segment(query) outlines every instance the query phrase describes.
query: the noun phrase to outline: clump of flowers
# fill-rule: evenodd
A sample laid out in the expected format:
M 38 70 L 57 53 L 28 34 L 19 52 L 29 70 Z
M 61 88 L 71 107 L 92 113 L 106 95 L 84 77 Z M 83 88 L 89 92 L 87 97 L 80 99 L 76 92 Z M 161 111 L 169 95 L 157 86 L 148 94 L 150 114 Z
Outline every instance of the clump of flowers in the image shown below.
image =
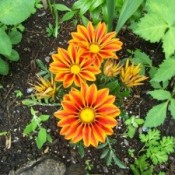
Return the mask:
M 117 122 L 115 119 L 116 116 L 119 116 L 120 112 L 119 108 L 113 104 L 115 100 L 115 96 L 109 95 L 109 89 L 105 88 L 100 90 L 98 90 L 95 84 L 89 86 L 86 84 L 80 87 L 82 88 L 79 90 L 73 88 L 69 93 L 64 96 L 62 103 L 63 110 L 56 111 L 54 115 L 59 119 L 58 126 L 62 128 L 60 134 L 65 136 L 65 139 L 71 139 L 72 143 L 78 143 L 81 139 L 86 147 L 92 145 L 97 148 L 99 142 L 105 142 L 106 135 L 111 135 L 113 132 L 112 128 L 116 126 Z
M 81 141 L 87 147 L 91 145 L 97 147 L 100 142 L 105 143 L 107 135 L 112 135 L 114 132 L 113 128 L 118 125 L 116 118 L 121 114 L 120 110 L 114 98 L 119 94 L 111 95 L 111 89 L 104 87 L 108 83 L 117 83 L 118 92 L 120 92 L 120 86 L 123 91 L 123 87 L 118 84 L 120 82 L 124 83 L 126 89 L 143 84 L 143 81 L 148 78 L 139 74 L 141 67 L 138 65 L 129 64 L 129 60 L 126 61 L 125 66 L 117 59 L 116 52 L 122 48 L 122 42 L 117 38 L 115 38 L 116 32 L 107 32 L 107 28 L 105 23 L 99 23 L 95 28 L 90 21 L 87 26 L 78 25 L 77 32 L 71 32 L 72 38 L 69 42 L 68 49 L 58 48 L 58 52 L 52 55 L 53 62 L 50 63 L 49 70 L 54 76 L 50 81 L 39 77 L 39 82 L 34 87 L 36 96 L 41 99 L 46 98 L 51 98 L 51 100 L 55 100 L 55 95 L 58 89 L 56 82 L 62 83 L 64 88 L 68 90 L 63 96 L 61 103 L 62 108 L 54 113 L 54 116 L 59 119 L 58 123 L 58 127 L 61 127 L 60 134 L 64 136 L 66 140 L 71 140 L 72 143 L 77 143 Z M 116 88 L 116 84 L 108 85 L 108 87 Z M 103 67 L 103 74 L 100 74 L 102 65 Z M 116 79 L 121 81 L 112 81 Z M 103 82 L 104 79 L 108 81 Z M 102 64 L 105 60 L 106 62 Z
M 130 65 L 129 63 L 129 59 L 128 58 L 125 65 L 126 66 L 122 68 L 120 75 L 121 81 L 126 85 L 124 86 L 131 87 L 138 86 L 143 84 L 143 81 L 147 79 L 149 77 L 144 76 L 139 74 L 141 69 L 141 64 L 139 64 L 136 66 L 133 64 Z
M 55 97 L 58 90 L 58 88 L 54 79 L 52 75 L 50 80 L 46 79 L 45 79 L 42 77 L 38 77 L 38 82 L 36 84 L 32 84 L 34 92 L 34 94 L 37 98 L 38 99 L 50 99 L 50 101 L 55 101 Z

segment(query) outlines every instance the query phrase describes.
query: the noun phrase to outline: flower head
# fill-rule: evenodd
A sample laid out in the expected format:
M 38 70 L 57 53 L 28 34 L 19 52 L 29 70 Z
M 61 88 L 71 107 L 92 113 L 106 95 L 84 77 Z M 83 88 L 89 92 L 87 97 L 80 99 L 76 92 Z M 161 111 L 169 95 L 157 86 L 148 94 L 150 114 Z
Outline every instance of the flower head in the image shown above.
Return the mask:
M 67 50 L 60 48 L 58 49 L 58 53 L 52 55 L 53 61 L 50 65 L 50 66 L 49 70 L 54 74 L 56 74 L 55 80 L 63 82 L 64 89 L 70 86 L 71 86 L 74 82 L 76 86 L 81 86 L 81 84 L 85 84 L 87 80 L 88 81 L 95 81 L 96 79 L 95 75 L 100 73 L 101 72 L 99 68 L 94 66 L 92 66 L 92 61 L 82 57 L 78 49 L 72 45 L 70 45 Z
M 121 64 L 116 62 L 117 61 L 113 59 L 110 59 L 106 60 L 106 61 L 104 65 L 103 71 L 105 75 L 109 77 L 118 75 L 120 73 L 122 66 Z
M 127 87 L 131 87 L 141 85 L 144 83 L 142 81 L 146 80 L 148 77 L 141 75 L 139 73 L 141 69 L 141 65 L 139 64 L 136 66 L 134 66 L 134 64 L 129 65 L 129 60 L 128 58 L 125 65 L 126 66 L 122 68 L 120 76 L 121 80 Z
M 57 85 L 56 87 L 56 82 L 54 81 L 53 76 L 51 76 L 51 80 L 50 81 L 47 79 L 42 78 L 44 77 L 38 77 L 38 81 L 39 80 L 36 85 L 33 85 L 32 83 L 33 88 L 35 92 L 35 96 L 39 99 L 42 99 L 47 98 L 51 100 L 52 101 L 56 100 L 55 99 L 55 96 L 58 89 Z
M 114 38 L 116 34 L 115 32 L 111 32 L 107 33 L 107 28 L 105 23 L 99 23 L 96 28 L 93 27 L 91 22 L 89 22 L 87 26 L 88 27 L 81 26 L 83 25 L 78 25 L 77 30 L 77 32 L 72 32 L 71 34 L 73 39 L 69 41 L 69 43 L 73 43 L 77 45 L 81 50 L 83 55 L 93 60 L 94 60 L 94 65 L 98 66 L 99 67 L 105 58 L 117 58 L 115 52 L 120 50 L 122 46 L 122 42 L 117 38 Z
M 91 86 L 85 85 L 81 86 L 81 91 L 72 88 L 70 92 L 64 96 L 62 103 L 63 110 L 56 111 L 54 115 L 59 119 L 58 125 L 61 129 L 60 134 L 65 136 L 65 139 L 70 140 L 74 143 L 78 142 L 82 139 L 86 147 L 92 145 L 97 148 L 99 142 L 105 142 L 106 135 L 111 135 L 113 132 L 112 128 L 116 126 L 117 124 L 115 117 L 119 115 L 120 111 L 118 107 L 114 105 L 115 97 L 109 94 L 109 89 L 105 88 L 105 89 L 98 90 L 95 84 L 89 85 Z

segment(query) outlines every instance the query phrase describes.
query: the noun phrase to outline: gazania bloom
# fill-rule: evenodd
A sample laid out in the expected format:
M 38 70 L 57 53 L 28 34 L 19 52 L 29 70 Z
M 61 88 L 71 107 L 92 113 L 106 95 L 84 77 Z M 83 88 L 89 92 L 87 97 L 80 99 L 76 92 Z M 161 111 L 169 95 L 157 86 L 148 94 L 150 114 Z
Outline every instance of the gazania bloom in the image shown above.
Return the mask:
M 80 47 L 84 56 L 94 60 L 94 65 L 99 67 L 105 58 L 118 58 L 115 53 L 115 52 L 120 50 L 122 46 L 122 42 L 117 38 L 114 38 L 116 34 L 115 32 L 111 32 L 107 33 L 107 28 L 105 23 L 99 23 L 96 28 L 93 27 L 91 22 L 89 22 L 87 26 L 88 27 L 81 26 L 83 25 L 78 25 L 77 30 L 77 32 L 72 32 L 71 34 L 73 39 L 69 41 L 69 43 L 73 43 Z
M 70 140 L 71 138 L 72 143 L 76 143 L 83 139 L 85 147 L 92 145 L 97 148 L 99 142 L 104 142 L 107 135 L 113 134 L 112 128 L 116 126 L 117 124 L 115 117 L 119 115 L 120 111 L 118 107 L 113 104 L 115 100 L 115 96 L 109 95 L 109 89 L 105 88 L 105 89 L 98 90 L 95 84 L 89 85 L 91 86 L 85 85 L 82 86 L 80 91 L 72 88 L 70 92 L 64 96 L 62 103 L 63 110 L 56 111 L 54 115 L 59 119 L 58 125 L 61 129 L 60 134 L 65 136 L 65 139 Z
M 148 77 L 141 75 L 139 73 L 141 69 L 141 65 L 139 64 L 136 66 L 132 65 L 134 64 L 129 65 L 129 60 L 128 58 L 125 65 L 126 66 L 122 68 L 120 77 L 122 82 L 128 87 L 139 86 L 137 85 L 142 85 L 144 80 L 146 80 Z
M 96 79 L 95 75 L 100 73 L 101 72 L 99 68 L 94 66 L 92 66 L 92 61 L 84 58 L 85 57 L 82 57 L 78 49 L 72 45 L 70 45 L 68 49 L 68 51 L 64 49 L 60 48 L 58 49 L 58 53 L 52 55 L 53 61 L 50 65 L 50 66 L 49 70 L 54 74 L 56 74 L 55 80 L 63 82 L 64 89 L 70 86 L 71 86 L 74 82 L 76 86 L 81 86 L 81 84 L 85 84 L 87 80 L 88 81 L 95 81 Z
M 104 65 L 103 72 L 106 76 L 108 76 L 109 77 L 118 75 L 120 73 L 122 66 L 121 64 L 116 62 L 117 61 L 113 59 L 110 59 L 106 60 L 106 61 Z
M 39 99 L 42 99 L 47 98 L 51 100 L 52 101 L 56 100 L 55 99 L 55 96 L 58 89 L 57 85 L 56 87 L 56 82 L 54 81 L 53 76 L 51 76 L 51 80 L 48 80 L 41 77 L 38 77 L 38 81 L 39 80 L 36 85 L 33 85 L 33 88 L 35 92 L 35 96 Z

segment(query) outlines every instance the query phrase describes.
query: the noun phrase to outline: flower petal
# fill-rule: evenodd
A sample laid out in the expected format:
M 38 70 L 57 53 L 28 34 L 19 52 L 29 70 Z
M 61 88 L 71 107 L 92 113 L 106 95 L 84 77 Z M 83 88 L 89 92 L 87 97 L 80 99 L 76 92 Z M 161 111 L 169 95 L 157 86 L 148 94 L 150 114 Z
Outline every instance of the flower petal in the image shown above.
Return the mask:
M 87 106 L 90 107 L 92 107 L 93 106 L 95 101 L 96 101 L 97 95 L 97 88 L 95 84 L 93 84 L 88 88 L 85 98 L 87 102 Z
M 84 125 L 83 130 L 83 138 L 84 144 L 87 148 L 90 144 L 91 142 L 91 127 L 88 125 Z
M 72 116 L 69 116 L 63 119 L 58 122 L 58 126 L 62 127 L 66 126 L 70 126 L 71 125 L 76 121 L 77 121 L 77 119 L 74 115 L 70 115 Z

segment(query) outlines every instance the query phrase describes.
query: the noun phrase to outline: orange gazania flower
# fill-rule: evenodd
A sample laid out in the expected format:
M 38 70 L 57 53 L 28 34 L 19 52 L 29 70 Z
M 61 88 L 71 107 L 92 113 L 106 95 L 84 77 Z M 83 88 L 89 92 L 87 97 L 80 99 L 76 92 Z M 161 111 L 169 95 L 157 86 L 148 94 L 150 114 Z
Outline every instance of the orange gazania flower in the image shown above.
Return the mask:
M 63 110 L 56 111 L 54 115 L 59 119 L 58 125 L 61 129 L 60 134 L 65 136 L 65 139 L 70 140 L 71 138 L 72 143 L 76 143 L 83 139 L 85 147 L 92 145 L 97 148 L 99 142 L 105 142 L 106 135 L 111 135 L 113 132 L 112 128 L 116 126 L 117 124 L 115 117 L 119 115 L 120 111 L 118 107 L 113 104 L 115 100 L 115 96 L 109 94 L 109 89 L 105 88 L 105 89 L 98 90 L 95 84 L 89 85 L 91 86 L 85 85 L 82 86 L 80 91 L 72 88 L 70 92 L 64 96 L 62 103 Z
M 122 82 L 128 87 L 130 87 L 142 85 L 144 80 L 148 79 L 148 77 L 144 76 L 139 74 L 141 69 L 141 64 L 139 64 L 136 66 L 133 64 L 129 65 L 129 60 L 128 58 L 125 64 L 125 67 L 122 68 L 120 76 Z
M 118 75 L 120 73 L 122 66 L 119 61 L 119 63 L 115 62 L 117 61 L 113 59 L 110 59 L 106 60 L 106 61 L 104 65 L 103 72 L 106 76 L 111 77 Z
M 122 42 L 117 38 L 114 38 L 116 34 L 115 32 L 111 32 L 107 33 L 107 28 L 105 23 L 99 23 L 96 28 L 93 27 L 91 22 L 89 22 L 87 26 L 87 28 L 81 25 L 78 25 L 77 30 L 77 32 L 72 32 L 71 34 L 73 39 L 69 41 L 69 43 L 73 43 L 77 45 L 77 46 L 81 48 L 83 55 L 87 57 L 88 56 L 89 58 L 94 60 L 94 65 L 98 66 L 99 67 L 105 58 L 118 58 L 115 53 L 115 52 L 120 50 L 122 46 Z
M 99 68 L 94 66 L 92 66 L 92 64 L 91 60 L 86 59 L 83 57 L 81 55 L 78 49 L 72 45 L 70 45 L 68 49 L 68 51 L 64 49 L 60 48 L 58 49 L 58 53 L 52 55 L 53 61 L 50 65 L 50 66 L 49 70 L 54 74 L 56 74 L 55 80 L 58 81 L 62 81 L 63 83 L 64 88 L 71 86 L 74 82 L 76 86 L 82 86 L 80 85 L 86 83 L 86 79 L 88 81 L 95 81 L 96 79 L 95 75 L 100 73 L 101 72 Z

